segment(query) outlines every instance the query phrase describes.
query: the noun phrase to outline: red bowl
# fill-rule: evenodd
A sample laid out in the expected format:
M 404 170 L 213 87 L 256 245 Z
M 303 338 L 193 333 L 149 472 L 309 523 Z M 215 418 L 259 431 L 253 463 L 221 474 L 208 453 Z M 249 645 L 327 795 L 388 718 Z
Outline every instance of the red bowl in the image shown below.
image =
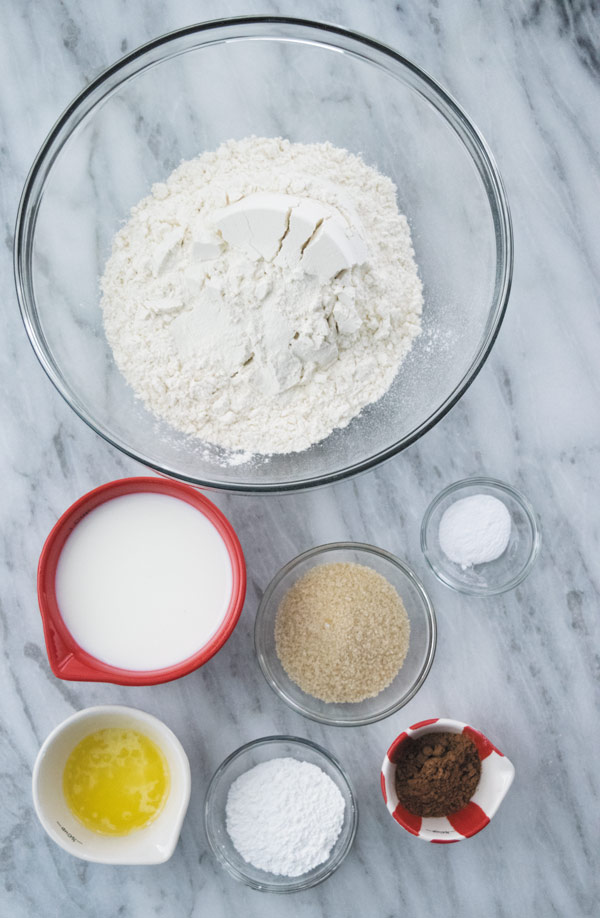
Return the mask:
M 128 685 L 146 685 L 167 682 L 184 676 L 206 663 L 226 642 L 235 628 L 244 603 L 246 587 L 246 571 L 244 558 L 240 543 L 230 523 L 217 507 L 195 489 L 179 482 L 151 477 L 136 477 L 109 482 L 87 493 L 74 503 L 59 519 L 47 537 L 41 553 L 38 568 L 38 597 L 48 658 L 53 673 L 62 680 L 104 682 Z M 186 502 L 202 513 L 215 527 L 224 541 L 232 565 L 232 592 L 227 612 L 219 628 L 206 645 L 191 656 L 174 665 L 150 671 L 130 670 L 109 665 L 99 660 L 81 648 L 65 625 L 58 606 L 55 589 L 55 581 L 58 559 L 69 535 L 86 514 L 108 500 L 137 492 L 150 492 L 175 497 Z

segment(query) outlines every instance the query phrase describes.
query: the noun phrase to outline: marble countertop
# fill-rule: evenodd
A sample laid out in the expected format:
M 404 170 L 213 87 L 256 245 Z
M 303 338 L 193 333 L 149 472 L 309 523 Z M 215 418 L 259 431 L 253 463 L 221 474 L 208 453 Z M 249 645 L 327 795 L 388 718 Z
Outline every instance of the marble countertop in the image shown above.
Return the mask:
M 1 202 L 4 315 L 1 440 L 3 537 L 1 691 L 0 912 L 13 918 L 147 916 L 347 916 L 576 917 L 597 914 L 600 783 L 598 713 L 600 661 L 600 518 L 598 513 L 600 368 L 598 188 L 600 37 L 596 0 L 522 0 L 501 4 L 488 0 L 347 2 L 228 0 L 150 2 L 35 0 L 4 5 L 0 33 Z M 230 642 L 206 667 L 179 682 L 145 689 L 61 682 L 48 669 L 36 599 L 35 570 L 42 541 L 59 514 L 82 493 L 104 481 L 144 471 L 92 433 L 60 399 L 33 356 L 18 314 L 11 269 L 12 236 L 18 197 L 33 156 L 59 113 L 87 81 L 128 50 L 158 34 L 203 19 L 258 12 L 320 18 L 368 33 L 397 48 L 441 81 L 462 103 L 494 150 L 512 206 L 516 251 L 514 286 L 506 319 L 490 358 L 468 393 L 435 429 L 383 467 L 350 481 L 311 493 L 277 497 L 216 496 L 239 533 L 252 574 L 244 614 Z M 423 578 L 437 609 L 440 643 L 432 671 L 422 690 L 403 710 L 380 724 L 349 730 L 322 727 L 297 716 L 275 697 L 258 670 L 250 642 L 258 596 L 278 567 L 301 550 L 337 538 L 371 541 L 405 558 Z M 181 739 L 191 759 L 193 798 L 173 860 L 155 868 L 110 868 L 73 859 L 46 838 L 32 810 L 30 772 L 40 744 L 55 725 L 78 708 L 100 703 L 126 703 L 163 718 Z M 272 733 L 294 733 L 325 745 L 345 763 L 359 797 L 360 825 L 353 850 L 339 871 L 323 886 L 289 898 L 270 897 L 235 884 L 216 864 L 206 846 L 201 809 L 208 780 L 220 761 L 241 743 Z M 392 823 L 379 796 L 378 767 L 390 740 L 406 725 L 436 714 L 454 717 L 481 727 L 515 762 L 517 778 L 498 814 L 483 834 L 457 846 L 432 846 L 415 840 Z M 475 473 L 498 477 L 525 491 L 538 511 L 543 532 L 542 553 L 530 577 L 515 591 L 486 601 L 457 596 L 435 581 L 420 554 L 418 534 L 422 512 L 441 486 Z

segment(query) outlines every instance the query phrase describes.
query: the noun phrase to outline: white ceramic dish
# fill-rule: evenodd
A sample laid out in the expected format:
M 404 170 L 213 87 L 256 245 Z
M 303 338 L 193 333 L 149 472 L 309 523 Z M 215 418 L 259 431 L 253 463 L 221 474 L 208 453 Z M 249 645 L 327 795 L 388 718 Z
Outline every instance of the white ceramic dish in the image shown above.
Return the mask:
M 172 731 L 156 717 L 134 708 L 116 705 L 87 708 L 72 715 L 55 728 L 42 745 L 33 769 L 32 788 L 34 806 L 40 822 L 53 841 L 70 854 L 87 861 L 109 864 L 150 865 L 167 861 L 172 855 L 177 843 L 190 798 L 191 782 L 189 761 L 181 744 Z M 87 829 L 71 812 L 64 797 L 62 782 L 66 761 L 74 746 L 90 733 L 111 726 L 121 726 L 138 730 L 150 738 L 164 752 L 170 771 L 170 790 L 164 808 L 150 825 L 129 835 L 117 837 L 97 834 Z

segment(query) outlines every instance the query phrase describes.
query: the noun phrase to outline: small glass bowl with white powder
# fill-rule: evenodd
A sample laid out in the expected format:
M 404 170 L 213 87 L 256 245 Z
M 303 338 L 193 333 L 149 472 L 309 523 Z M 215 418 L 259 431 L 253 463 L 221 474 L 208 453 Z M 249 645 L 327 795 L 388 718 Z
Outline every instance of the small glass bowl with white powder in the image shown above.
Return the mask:
M 434 573 L 444 584 L 461 593 L 482 596 L 498 594 L 512 589 L 522 582 L 529 573 L 538 555 L 541 537 L 535 512 L 527 498 L 509 485 L 491 478 L 477 477 L 456 482 L 441 491 L 429 506 L 424 516 L 421 529 L 421 546 L 426 559 Z
M 269 736 L 251 742 L 234 751 L 217 769 L 207 791 L 204 814 L 207 839 L 214 855 L 226 871 L 235 879 L 255 889 L 266 892 L 289 893 L 313 887 L 327 879 L 341 864 L 349 852 L 355 837 L 358 821 L 356 796 L 348 777 L 336 759 L 324 749 L 311 741 L 291 736 Z M 295 863 L 301 870 L 308 856 L 312 863 L 319 860 L 319 847 L 323 852 L 324 860 L 299 875 L 292 876 L 259 868 L 252 861 L 269 861 L 279 870 L 295 873 Z M 301 815 L 306 825 L 299 826 L 297 818 L 284 819 L 287 804 L 301 794 L 305 805 Z M 254 819 L 254 831 L 244 834 L 244 820 Z M 312 785 L 315 796 L 312 835 L 310 806 Z M 267 793 L 268 797 L 254 814 L 261 793 Z M 322 838 L 330 821 L 332 830 L 330 839 Z M 271 770 L 265 781 L 261 786 L 261 770 Z M 281 819 L 277 817 L 277 805 L 282 808 Z M 289 778 L 289 789 L 280 785 Z M 284 857 L 280 868 L 275 862 Z

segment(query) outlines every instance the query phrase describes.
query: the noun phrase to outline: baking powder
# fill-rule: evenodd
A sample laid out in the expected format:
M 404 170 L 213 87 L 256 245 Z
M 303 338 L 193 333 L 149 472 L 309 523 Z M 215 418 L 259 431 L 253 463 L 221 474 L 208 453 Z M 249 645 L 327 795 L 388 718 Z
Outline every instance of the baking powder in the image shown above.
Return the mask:
M 441 549 L 448 558 L 465 569 L 474 565 L 493 561 L 503 554 L 509 542 L 511 530 L 511 516 L 504 503 L 491 495 L 477 494 L 458 500 L 445 511 L 439 524 L 439 540 Z

